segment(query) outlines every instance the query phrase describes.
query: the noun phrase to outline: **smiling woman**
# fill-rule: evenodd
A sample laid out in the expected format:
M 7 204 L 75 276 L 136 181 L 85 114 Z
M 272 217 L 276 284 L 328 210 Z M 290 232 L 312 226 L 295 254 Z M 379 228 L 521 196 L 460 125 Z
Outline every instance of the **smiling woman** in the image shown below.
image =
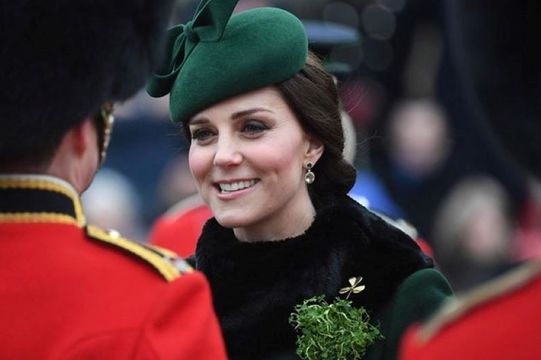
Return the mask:
M 309 197 L 307 187 L 303 180 L 303 169 L 308 162 L 316 163 L 323 151 L 321 142 L 307 135 L 301 127 L 295 116 L 276 88 L 267 87 L 226 100 L 200 112 L 188 122 L 192 140 L 189 156 L 190 167 L 203 199 L 210 207 L 217 221 L 223 226 L 233 228 L 237 239 L 245 241 L 276 240 L 289 236 L 302 234 L 312 221 L 315 211 Z
M 237 1 L 204 1 L 190 25 L 179 25 L 171 30 L 169 59 L 147 88 L 151 95 L 158 96 L 170 93 L 170 110 L 173 121 L 181 123 L 190 139 L 189 164 L 200 193 L 215 215 L 207 222 L 197 246 L 194 263 L 208 277 L 230 358 L 237 359 L 297 358 L 296 352 L 305 357 L 297 346 L 295 328 L 288 321 L 297 306 L 314 297 L 331 301 L 340 296 L 356 309 L 365 309 L 384 337 L 360 352 L 353 342 L 340 343 L 340 347 L 351 348 L 356 357 L 329 355 L 334 359 L 356 359 L 366 350 L 366 359 L 394 359 L 399 338 L 407 325 L 428 315 L 451 293 L 448 283 L 410 238 L 346 196 L 355 181 L 355 169 L 342 158 L 344 139 L 335 84 L 316 56 L 308 51 L 306 36 L 301 22 L 287 11 L 271 8 L 257 8 L 230 16 Z M 355 291 L 344 291 L 353 279 L 362 279 L 362 284 L 353 282 Z M 341 330 L 337 325 L 336 340 Z

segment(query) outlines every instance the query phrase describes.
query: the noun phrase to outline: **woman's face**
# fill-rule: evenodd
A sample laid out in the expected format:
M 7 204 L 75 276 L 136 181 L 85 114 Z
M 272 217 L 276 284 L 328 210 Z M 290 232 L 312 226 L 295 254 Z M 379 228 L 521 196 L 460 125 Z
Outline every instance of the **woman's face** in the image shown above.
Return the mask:
M 315 163 L 323 151 L 322 145 L 317 141 L 312 140 L 303 130 L 294 114 L 275 88 L 267 87 L 219 103 L 195 115 L 188 123 L 192 139 L 189 154 L 189 165 L 203 199 L 210 207 L 219 223 L 223 226 L 235 229 L 235 233 L 240 240 L 273 240 L 301 234 L 312 222 L 314 211 L 304 180 L 305 166 L 308 161 Z

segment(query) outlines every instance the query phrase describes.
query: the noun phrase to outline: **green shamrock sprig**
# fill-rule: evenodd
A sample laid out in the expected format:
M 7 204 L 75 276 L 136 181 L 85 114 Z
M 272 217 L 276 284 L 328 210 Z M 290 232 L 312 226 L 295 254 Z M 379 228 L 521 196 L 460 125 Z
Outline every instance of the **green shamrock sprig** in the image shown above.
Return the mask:
M 290 316 L 289 321 L 299 333 L 297 340 L 297 355 L 306 360 L 358 360 L 364 355 L 368 347 L 376 341 L 383 338 L 378 328 L 371 324 L 368 312 L 363 307 L 355 308 L 349 300 L 337 298 L 331 303 L 325 301 L 323 295 L 305 300 L 302 304 L 296 305 L 294 311 Z

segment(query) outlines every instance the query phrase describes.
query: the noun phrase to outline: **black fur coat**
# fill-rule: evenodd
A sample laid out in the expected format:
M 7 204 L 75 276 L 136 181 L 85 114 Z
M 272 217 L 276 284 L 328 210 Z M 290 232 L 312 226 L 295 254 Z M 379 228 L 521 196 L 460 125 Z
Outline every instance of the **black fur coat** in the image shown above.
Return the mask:
M 240 242 L 235 237 L 232 230 L 220 226 L 215 219 L 208 220 L 197 246 L 195 257 L 196 267 L 208 277 L 213 293 L 214 303 L 223 331 L 229 355 L 233 359 L 261 359 L 277 354 L 294 353 L 296 334 L 287 320 L 295 305 L 310 297 L 323 294 L 330 300 L 336 297 L 340 288 L 347 286 L 349 277 L 362 276 L 366 289 L 352 299 L 356 305 L 363 306 L 371 312 L 376 312 L 388 304 L 397 288 L 406 277 L 420 269 L 433 267 L 432 261 L 423 254 L 413 240 L 348 197 L 328 199 L 317 210 L 316 218 L 311 226 L 303 235 L 285 240 L 253 243 Z

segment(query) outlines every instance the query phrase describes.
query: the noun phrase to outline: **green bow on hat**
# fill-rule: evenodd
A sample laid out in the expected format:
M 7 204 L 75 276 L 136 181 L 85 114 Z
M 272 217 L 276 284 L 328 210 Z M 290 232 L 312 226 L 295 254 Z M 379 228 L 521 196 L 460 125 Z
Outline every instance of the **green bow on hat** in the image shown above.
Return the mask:
M 160 97 L 170 93 L 170 111 L 173 122 L 187 121 L 191 116 L 204 109 L 230 97 L 287 80 L 302 69 L 306 60 L 308 44 L 303 25 L 295 16 L 282 9 L 274 8 L 257 8 L 231 15 L 238 0 L 204 0 L 199 5 L 193 19 L 185 24 L 176 25 L 169 30 L 165 62 L 160 70 L 150 80 L 147 85 L 147 91 L 151 96 Z
M 162 70 L 166 72 L 164 75 L 161 71 L 153 76 L 147 85 L 147 91 L 151 96 L 160 97 L 165 95 L 170 92 L 173 83 L 185 60 L 190 54 L 199 41 L 218 41 L 221 37 L 228 21 L 238 1 L 239 0 L 223 0 L 215 1 L 211 0 L 201 1 L 197 8 L 193 19 L 185 24 L 179 24 L 169 29 L 166 48 L 168 52 L 166 58 L 166 64 L 162 65 Z

